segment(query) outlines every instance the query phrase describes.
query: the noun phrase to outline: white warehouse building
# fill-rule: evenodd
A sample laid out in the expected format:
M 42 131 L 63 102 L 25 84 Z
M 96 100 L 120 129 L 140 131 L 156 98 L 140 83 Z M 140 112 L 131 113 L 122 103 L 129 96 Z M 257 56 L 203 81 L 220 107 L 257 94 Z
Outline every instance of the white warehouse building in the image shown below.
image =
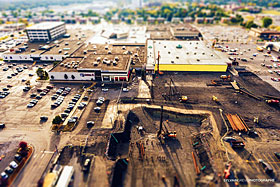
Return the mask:
M 38 24 L 37 24 L 30 27 L 26 28 L 26 31 L 29 41 L 50 41 L 54 40 L 63 35 L 66 34 L 66 30 L 65 23 L 63 22 L 43 22 Z

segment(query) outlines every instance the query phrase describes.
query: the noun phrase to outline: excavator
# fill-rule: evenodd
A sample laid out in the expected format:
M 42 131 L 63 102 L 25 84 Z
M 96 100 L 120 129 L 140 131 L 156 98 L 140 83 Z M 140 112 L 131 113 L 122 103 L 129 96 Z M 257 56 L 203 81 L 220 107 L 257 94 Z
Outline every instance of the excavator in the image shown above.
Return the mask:
M 167 127 L 166 126 L 163 122 L 162 119 L 163 121 L 163 106 L 161 106 L 161 111 L 160 124 L 160 128 L 157 134 L 157 136 L 161 143 L 163 144 L 165 139 L 171 138 L 172 139 L 176 139 L 176 131 L 168 131 Z M 169 120 L 165 121 L 168 122 L 168 121 Z M 164 125 L 164 130 L 163 128 Z

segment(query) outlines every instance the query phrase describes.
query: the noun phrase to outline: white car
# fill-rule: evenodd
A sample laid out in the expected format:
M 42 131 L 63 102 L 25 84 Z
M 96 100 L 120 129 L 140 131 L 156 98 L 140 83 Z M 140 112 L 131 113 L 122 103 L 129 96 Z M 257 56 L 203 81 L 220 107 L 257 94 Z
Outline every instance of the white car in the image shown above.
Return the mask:
M 269 73 L 272 74 L 273 74 L 273 71 L 272 70 L 268 70 Z
M 127 88 L 123 88 L 122 91 L 124 92 L 128 92 L 130 90 Z
M 18 166 L 18 164 L 14 161 L 12 161 L 9 165 L 11 168 L 16 169 Z
M 102 88 L 103 93 L 104 92 L 108 92 L 109 89 L 107 88 Z

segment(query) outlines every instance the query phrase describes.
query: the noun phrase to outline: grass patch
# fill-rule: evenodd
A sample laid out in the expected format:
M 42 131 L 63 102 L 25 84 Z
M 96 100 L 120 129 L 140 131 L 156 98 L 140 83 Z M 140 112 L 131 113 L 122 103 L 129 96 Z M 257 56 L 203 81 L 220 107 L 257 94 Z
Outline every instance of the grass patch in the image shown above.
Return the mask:
M 276 15 L 280 15 L 280 11 L 272 10 L 264 10 L 260 13 L 267 14 Z

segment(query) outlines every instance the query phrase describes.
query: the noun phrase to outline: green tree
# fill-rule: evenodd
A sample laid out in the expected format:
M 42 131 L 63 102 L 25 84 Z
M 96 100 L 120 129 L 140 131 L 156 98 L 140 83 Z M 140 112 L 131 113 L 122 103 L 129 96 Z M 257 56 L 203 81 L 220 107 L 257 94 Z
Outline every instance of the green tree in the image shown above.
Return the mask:
M 268 27 L 272 24 L 273 20 L 269 17 L 264 17 L 262 21 L 263 21 L 263 27 L 267 28 Z
M 245 27 L 249 29 L 253 27 L 253 28 L 257 28 L 259 26 L 252 21 L 248 21 L 245 25 Z
M 56 115 L 52 122 L 54 124 L 59 124 L 63 121 L 62 120 L 61 116 L 57 115 L 57 117 Z

